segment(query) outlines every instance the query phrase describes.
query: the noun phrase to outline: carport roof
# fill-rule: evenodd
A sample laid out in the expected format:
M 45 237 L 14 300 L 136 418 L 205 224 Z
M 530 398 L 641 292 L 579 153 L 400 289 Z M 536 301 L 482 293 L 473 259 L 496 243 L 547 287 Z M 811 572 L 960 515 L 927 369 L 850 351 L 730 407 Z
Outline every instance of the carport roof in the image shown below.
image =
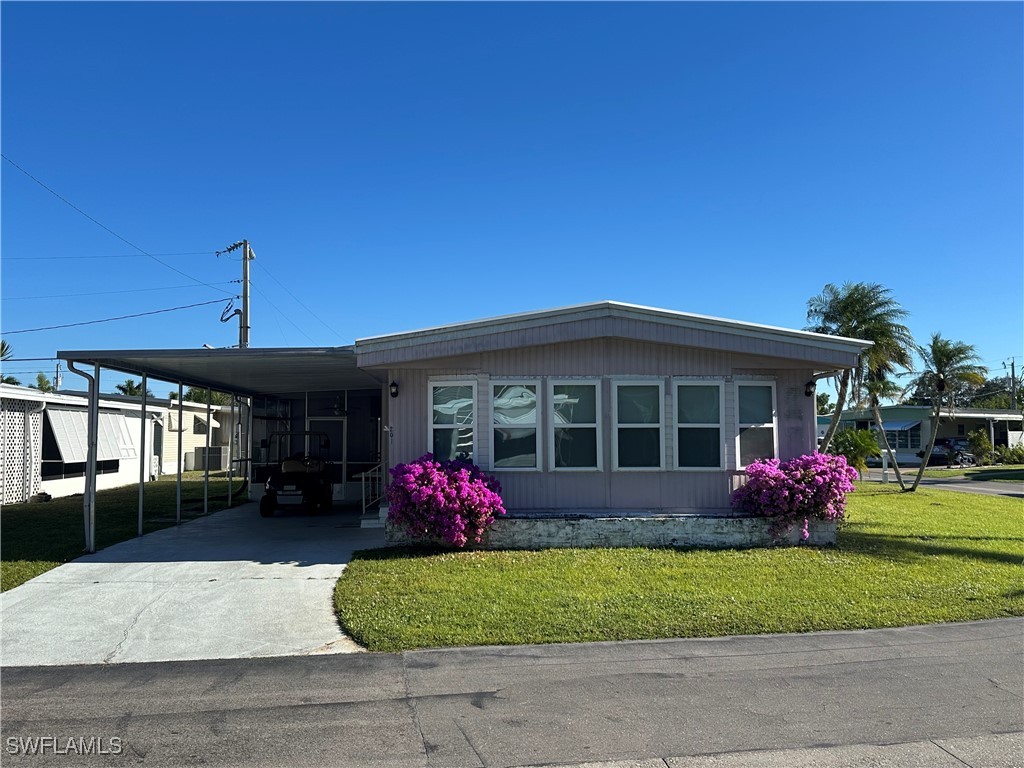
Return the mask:
M 58 351 L 57 358 L 87 365 L 99 364 L 103 368 L 194 386 L 246 395 L 279 395 L 302 392 L 376 388 L 380 386 L 380 380 L 370 373 L 357 368 L 354 347 L 347 347 L 142 350 Z

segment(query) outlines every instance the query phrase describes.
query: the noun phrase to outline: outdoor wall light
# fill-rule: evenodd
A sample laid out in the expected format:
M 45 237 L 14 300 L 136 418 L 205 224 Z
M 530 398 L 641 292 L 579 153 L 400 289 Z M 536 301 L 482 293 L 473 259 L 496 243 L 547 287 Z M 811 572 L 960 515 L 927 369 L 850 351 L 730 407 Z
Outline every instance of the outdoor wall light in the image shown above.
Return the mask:
M 397 381 L 392 381 L 389 386 L 389 393 L 392 398 L 397 398 L 399 391 L 399 387 Z
M 814 380 L 806 382 L 804 396 L 810 397 L 814 395 L 816 386 Z

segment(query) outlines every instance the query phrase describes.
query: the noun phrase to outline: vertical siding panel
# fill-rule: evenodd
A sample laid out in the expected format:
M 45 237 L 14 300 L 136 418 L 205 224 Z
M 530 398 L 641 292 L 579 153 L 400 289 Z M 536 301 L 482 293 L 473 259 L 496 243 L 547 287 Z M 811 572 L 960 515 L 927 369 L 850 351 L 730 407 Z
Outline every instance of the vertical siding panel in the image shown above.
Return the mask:
M 510 510 L 596 510 L 610 507 L 680 511 L 721 510 L 729 507 L 730 477 L 727 472 L 672 472 L 675 462 L 672 376 L 712 376 L 725 378 L 723 434 L 726 469 L 736 467 L 736 375 L 766 375 L 775 378 L 778 401 L 780 457 L 787 458 L 813 449 L 815 431 L 814 399 L 803 396 L 803 387 L 812 372 L 801 365 L 761 356 L 758 340 L 749 340 L 746 353 L 678 346 L 680 329 L 645 329 L 643 324 L 615 319 L 606 326 L 617 334 L 646 333 L 649 338 L 671 343 L 640 342 L 617 336 L 566 343 L 543 343 L 530 347 L 511 347 L 514 334 L 507 334 L 507 348 L 437 361 L 437 367 L 392 369 L 387 379 L 399 381 L 400 397 L 388 401 L 388 423 L 394 428 L 389 465 L 414 459 L 428 450 L 428 384 L 430 377 L 471 377 L 477 381 L 477 458 L 481 466 L 489 466 L 492 435 L 489 410 L 491 381 L 496 378 L 529 377 L 541 380 L 540 451 L 543 472 L 495 472 L 503 486 L 503 496 Z M 576 376 L 602 378 L 602 473 L 547 472 L 549 420 L 546 393 L 549 379 Z M 611 377 L 658 376 L 664 383 L 663 423 L 666 471 L 661 473 L 611 472 Z M 538 330 L 538 337 L 549 342 L 587 327 L 584 321 Z M 718 334 L 686 331 L 691 342 L 710 344 Z

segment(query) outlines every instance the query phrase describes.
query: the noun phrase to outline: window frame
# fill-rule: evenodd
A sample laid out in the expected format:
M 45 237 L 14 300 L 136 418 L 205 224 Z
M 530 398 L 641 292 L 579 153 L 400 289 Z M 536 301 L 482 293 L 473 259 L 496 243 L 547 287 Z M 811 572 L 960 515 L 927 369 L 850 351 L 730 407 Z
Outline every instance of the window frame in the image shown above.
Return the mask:
M 665 470 L 666 458 L 666 444 L 664 432 L 665 428 L 665 406 L 664 379 L 623 378 L 611 380 L 611 434 L 612 472 L 660 472 Z M 653 429 L 656 425 L 658 429 L 659 461 L 658 467 L 619 467 L 619 429 Z M 620 424 L 618 417 L 618 392 L 620 388 L 632 386 L 658 386 L 659 418 L 657 423 L 635 424 Z
M 548 378 L 546 389 L 546 401 L 544 413 L 547 421 L 546 432 L 548 470 L 552 472 L 604 472 L 602 423 L 601 416 L 603 407 L 601 379 L 593 377 L 581 377 L 579 378 Z M 596 467 L 556 467 L 555 434 L 557 429 L 566 429 L 581 428 L 594 429 L 596 437 Z M 555 401 L 554 388 L 560 385 L 576 386 L 590 385 L 595 387 L 595 423 L 560 425 L 555 422 Z
M 541 453 L 541 435 L 544 400 L 542 396 L 542 383 L 540 379 L 525 379 L 504 378 L 489 380 L 488 404 L 490 435 L 489 457 L 491 471 L 504 472 L 539 472 L 543 470 L 544 465 Z M 513 385 L 534 386 L 536 397 L 536 408 L 535 419 L 532 425 L 523 425 L 511 428 L 535 429 L 535 465 L 531 467 L 497 467 L 495 453 L 496 443 L 494 432 L 497 426 L 494 420 L 494 388 Z
M 737 470 L 744 470 L 748 465 L 742 463 L 741 438 L 741 429 L 753 427 L 771 427 L 773 431 L 773 458 L 779 458 L 779 438 L 777 388 L 775 380 L 768 380 L 749 379 L 735 381 L 735 458 Z M 771 423 L 740 422 L 740 391 L 741 387 L 770 387 L 772 402 L 772 419 Z
M 708 472 L 723 471 L 726 467 L 726 452 L 725 385 L 724 379 L 685 379 L 676 377 L 672 379 L 672 431 L 674 462 L 673 471 L 688 472 Z M 717 426 L 720 435 L 718 465 L 711 467 L 679 466 L 679 430 L 689 428 L 711 428 Z M 683 386 L 717 386 L 719 396 L 719 421 L 715 423 L 679 423 L 679 388 Z
M 459 424 L 448 425 L 444 424 L 439 425 L 434 423 L 434 408 L 433 391 L 435 387 L 456 386 L 460 387 L 470 386 L 472 391 L 473 421 L 470 426 L 473 433 L 471 454 L 469 459 L 472 463 L 477 464 L 479 418 L 477 382 L 476 378 L 450 378 L 428 379 L 427 394 L 427 417 L 428 421 L 427 438 L 427 452 L 434 455 L 434 433 L 436 429 L 449 430 L 456 430 L 460 428 Z

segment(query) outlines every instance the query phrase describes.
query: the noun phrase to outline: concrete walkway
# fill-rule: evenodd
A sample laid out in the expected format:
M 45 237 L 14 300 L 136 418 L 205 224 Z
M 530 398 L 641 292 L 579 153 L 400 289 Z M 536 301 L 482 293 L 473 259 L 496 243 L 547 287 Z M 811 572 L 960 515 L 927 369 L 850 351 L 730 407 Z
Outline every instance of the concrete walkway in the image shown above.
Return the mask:
M 107 548 L 59 567 L 0 595 L 0 663 L 5 666 L 87 664 L 228 658 L 349 652 L 361 650 L 340 631 L 333 610 L 333 587 L 354 551 L 383 545 L 382 529 L 360 529 L 352 514 L 332 513 L 321 516 L 279 515 L 271 519 L 260 518 L 255 504 L 248 504 Z

